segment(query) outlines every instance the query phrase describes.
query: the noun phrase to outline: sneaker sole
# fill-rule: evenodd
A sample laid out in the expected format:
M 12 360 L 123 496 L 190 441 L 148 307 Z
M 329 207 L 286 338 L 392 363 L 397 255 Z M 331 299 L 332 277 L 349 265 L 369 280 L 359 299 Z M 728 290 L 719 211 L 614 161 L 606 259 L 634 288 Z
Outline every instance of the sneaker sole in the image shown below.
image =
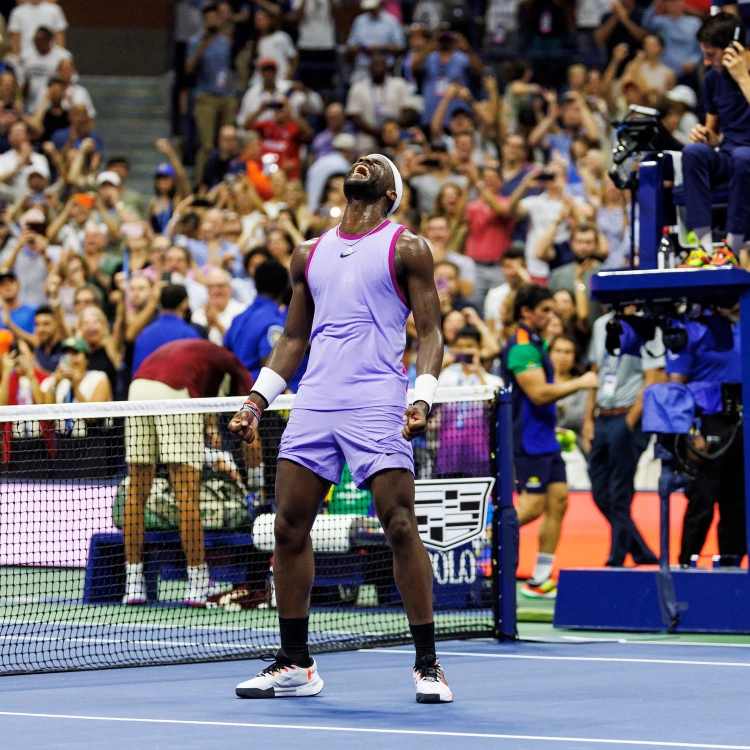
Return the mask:
M 190 600 L 186 599 L 182 601 L 184 605 L 194 608 L 206 608 L 207 602 L 203 601 L 195 600 Z
M 139 605 L 143 605 L 147 604 L 147 600 L 138 598 L 139 599 L 128 599 L 123 601 L 122 604 L 128 606 Z
M 432 704 L 453 702 L 454 700 L 453 695 L 449 698 L 444 698 L 439 694 L 425 694 L 417 693 L 416 698 L 417 703 L 424 704 Z
M 241 698 L 258 699 L 280 698 L 287 697 L 311 697 L 319 694 L 322 690 L 324 686 L 323 679 L 319 678 L 305 685 L 297 687 L 281 688 L 275 688 L 273 687 L 265 689 L 255 688 L 236 688 L 236 695 Z
M 539 593 L 522 590 L 521 594 L 524 598 L 533 599 L 543 599 L 552 600 L 556 599 L 556 593 L 551 594 L 547 593 Z

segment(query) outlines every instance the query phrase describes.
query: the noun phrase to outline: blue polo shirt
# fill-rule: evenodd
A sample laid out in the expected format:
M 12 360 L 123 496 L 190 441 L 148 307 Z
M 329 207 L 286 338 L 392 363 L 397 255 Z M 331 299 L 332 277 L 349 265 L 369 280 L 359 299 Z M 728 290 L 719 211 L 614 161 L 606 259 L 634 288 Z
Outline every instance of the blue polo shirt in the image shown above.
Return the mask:
M 194 92 L 198 94 L 205 93 L 217 95 L 229 95 L 233 93 L 231 86 L 231 67 L 232 63 L 231 50 L 232 44 L 229 38 L 222 34 L 217 34 L 201 56 L 196 71 Z M 190 60 L 198 49 L 205 32 L 201 32 L 190 38 L 185 59 Z
M 37 307 L 26 305 L 20 305 L 10 312 L 10 318 L 14 325 L 23 330 L 29 333 L 33 333 L 35 329 L 35 324 L 34 319 Z M 7 328 L 0 320 L 0 328 Z
M 667 352 L 665 371 L 667 375 L 674 374 L 683 376 L 690 382 L 708 381 L 718 383 L 740 382 L 741 372 L 740 335 L 740 323 L 735 323 L 732 328 L 734 343 L 732 351 L 717 351 L 715 341 L 705 326 L 696 321 L 691 321 L 687 324 L 688 344 L 680 353 Z
M 259 295 L 251 305 L 242 313 L 234 318 L 231 325 L 224 338 L 224 346 L 235 355 L 250 372 L 255 381 L 262 366 L 261 360 L 267 358 L 283 330 L 285 318 L 275 301 Z
M 175 340 L 201 338 L 196 329 L 176 314 L 169 312 L 162 312 L 154 322 L 145 327 L 135 340 L 132 368 L 131 372 L 134 375 L 144 360 L 163 345 Z
M 62 150 L 69 141 L 71 133 L 71 126 L 67 128 L 55 131 L 52 135 L 51 140 L 58 150 Z M 91 138 L 95 144 L 95 152 L 101 154 L 103 151 L 104 145 L 102 135 L 96 131 L 91 131 L 85 138 Z M 84 139 L 79 137 L 73 141 L 73 147 L 79 149 Z
M 720 146 L 720 150 L 729 150 L 742 146 L 750 146 L 750 105 L 736 82 L 728 75 L 723 75 L 712 68 L 706 72 L 703 84 L 703 91 L 706 110 L 709 114 L 718 115 L 720 130 L 723 136 Z
M 548 344 L 532 330 L 520 323 L 517 331 L 510 339 L 501 357 L 502 375 L 506 384 L 511 389 L 512 401 L 514 444 L 514 452 L 534 455 L 560 452 L 560 445 L 556 436 L 556 404 L 535 405 L 525 394 L 516 381 L 516 374 L 539 368 L 543 369 L 547 383 L 554 383 L 554 369 L 548 353 Z

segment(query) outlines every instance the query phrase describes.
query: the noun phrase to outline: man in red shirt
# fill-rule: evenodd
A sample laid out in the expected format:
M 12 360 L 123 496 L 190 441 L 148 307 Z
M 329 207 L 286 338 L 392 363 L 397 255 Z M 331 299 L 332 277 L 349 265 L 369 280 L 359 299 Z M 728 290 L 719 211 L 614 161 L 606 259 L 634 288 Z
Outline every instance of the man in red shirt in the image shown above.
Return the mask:
M 469 229 L 466 240 L 464 254 L 476 262 L 476 282 L 470 302 L 482 310 L 488 290 L 504 283 L 500 262 L 513 241 L 514 210 L 538 175 L 538 170 L 531 170 L 519 184 L 515 191 L 508 198 L 498 195 L 503 183 L 499 165 L 487 163 L 480 174 L 474 163 L 467 166 L 466 173 L 471 185 L 480 196 L 467 204 L 466 213 Z
M 126 591 L 122 604 L 142 604 L 146 602 L 146 591 L 143 573 L 144 512 L 154 479 L 156 462 L 167 464 L 170 483 L 178 503 L 181 541 L 187 559 L 189 588 L 184 600 L 188 606 L 205 606 L 209 582 L 208 568 L 205 562 L 204 537 L 199 505 L 200 479 L 206 441 L 202 414 L 183 413 L 174 415 L 128 417 L 126 421 L 126 458 L 128 466 L 128 480 L 123 528 L 126 560 Z M 166 343 L 146 358 L 135 373 L 128 395 L 130 401 L 162 400 L 216 397 L 226 376 L 231 377 L 230 396 L 246 395 L 252 387 L 252 380 L 243 365 L 231 352 L 205 339 L 185 339 Z
M 269 102 L 264 106 L 274 110 L 274 118 L 266 120 L 256 120 L 253 124 L 253 129 L 261 135 L 261 157 L 269 155 L 276 155 L 278 168 L 283 169 L 291 179 L 299 179 L 301 175 L 301 156 L 300 151 L 302 144 L 311 142 L 313 135 L 313 130 L 305 120 L 294 113 L 286 97 L 280 97 Z

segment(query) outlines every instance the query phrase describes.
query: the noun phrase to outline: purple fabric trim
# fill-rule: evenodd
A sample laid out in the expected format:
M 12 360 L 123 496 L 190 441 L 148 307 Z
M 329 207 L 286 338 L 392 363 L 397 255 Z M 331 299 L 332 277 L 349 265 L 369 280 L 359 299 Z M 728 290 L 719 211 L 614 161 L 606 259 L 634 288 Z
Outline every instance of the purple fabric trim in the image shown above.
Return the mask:
M 319 237 L 311 249 L 307 260 L 304 273 L 305 273 L 305 277 L 309 282 L 308 276 L 309 268 L 315 252 L 323 237 L 328 233 L 326 232 Z
M 359 239 L 364 237 L 369 233 L 365 233 L 354 235 L 348 235 L 343 233 L 339 230 L 337 230 L 339 235 L 342 239 L 351 240 Z M 379 232 L 391 223 L 387 218 L 378 228 L 371 232 L 371 236 Z
M 395 267 L 395 252 L 397 241 L 402 232 L 405 231 L 405 227 L 401 226 L 395 231 L 390 244 L 388 260 L 391 279 L 394 289 L 402 303 L 409 309 L 409 305 L 398 283 Z

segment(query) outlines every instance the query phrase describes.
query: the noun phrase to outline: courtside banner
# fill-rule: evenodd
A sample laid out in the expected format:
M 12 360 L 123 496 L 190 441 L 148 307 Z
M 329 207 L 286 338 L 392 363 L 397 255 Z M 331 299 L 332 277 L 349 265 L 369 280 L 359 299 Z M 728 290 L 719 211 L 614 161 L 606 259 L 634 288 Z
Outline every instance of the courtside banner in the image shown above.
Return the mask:
M 427 547 L 439 550 L 451 550 L 484 535 L 492 490 L 496 479 L 488 477 L 432 480 L 416 480 L 415 485 L 415 509 L 420 537 Z

